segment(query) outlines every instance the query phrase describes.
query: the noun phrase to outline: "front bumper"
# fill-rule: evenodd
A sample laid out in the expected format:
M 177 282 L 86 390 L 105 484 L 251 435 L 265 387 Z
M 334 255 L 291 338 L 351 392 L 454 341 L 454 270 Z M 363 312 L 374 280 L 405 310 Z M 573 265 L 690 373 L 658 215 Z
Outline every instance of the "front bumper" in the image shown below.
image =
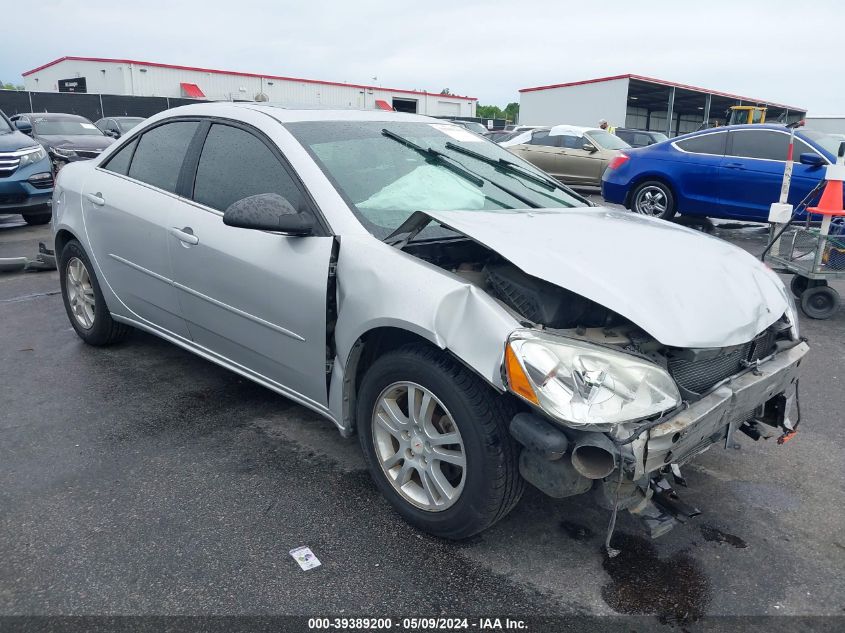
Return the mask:
M 754 437 L 757 421 L 788 431 L 794 428 L 788 420 L 789 409 L 796 389 L 800 364 L 809 349 L 806 343 L 800 342 L 776 353 L 756 366 L 732 377 L 686 408 L 664 420 L 619 425 L 612 434 L 571 430 L 535 414 L 518 413 L 510 423 L 510 433 L 523 447 L 520 456 L 520 474 L 529 482 L 550 496 L 560 498 L 582 494 L 592 489 L 597 493 L 595 501 L 607 509 L 627 509 L 641 519 L 653 538 L 700 512 L 681 501 L 666 479 L 670 470 L 677 481 L 683 482 L 679 467 L 719 442 L 730 447 L 734 432 L 740 428 Z
M 760 364 L 756 369 L 734 377 L 667 421 L 646 431 L 632 443 L 635 460 L 634 480 L 670 464 L 683 464 L 721 440 L 728 442 L 736 429 L 759 407 L 777 395 L 784 394 L 789 398 L 793 395 L 801 361 L 809 349 L 807 343 L 801 342 L 794 346 L 779 352 L 769 360 Z M 620 429 L 619 434 L 624 436 L 626 431 Z

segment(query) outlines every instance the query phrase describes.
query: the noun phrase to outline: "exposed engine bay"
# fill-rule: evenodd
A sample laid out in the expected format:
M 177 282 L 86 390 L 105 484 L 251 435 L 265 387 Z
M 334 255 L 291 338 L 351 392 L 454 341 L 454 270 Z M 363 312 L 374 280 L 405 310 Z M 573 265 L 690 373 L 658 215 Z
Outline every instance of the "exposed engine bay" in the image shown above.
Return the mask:
M 685 485 L 679 466 L 718 442 L 731 443 L 735 429 L 755 439 L 771 435 L 759 425 L 783 428 L 792 401 L 777 389 L 774 397 L 755 396 L 753 406 L 728 415 L 725 402 L 734 402 L 737 395 L 719 396 L 721 384 L 746 381 L 748 392 L 761 392 L 763 383 L 755 384 L 759 362 L 770 359 L 780 348 L 790 346 L 789 322 L 784 316 L 747 343 L 718 348 L 676 348 L 663 345 L 631 321 L 585 297 L 528 274 L 503 257 L 469 238 L 409 242 L 403 247 L 406 252 L 457 275 L 488 293 L 526 327 L 619 349 L 664 367 L 677 385 L 684 404 L 675 412 L 620 425 L 613 433 L 565 428 L 531 412 L 520 413 L 511 424 L 511 434 L 523 445 L 519 469 L 524 478 L 550 496 L 561 498 L 593 491 L 599 503 L 611 510 L 627 509 L 641 518 L 653 538 L 700 512 L 681 501 L 670 482 Z M 705 425 L 693 415 L 674 429 L 667 420 L 684 420 L 677 412 L 711 407 L 710 401 L 726 408 L 721 416 L 710 416 Z
M 459 276 L 489 293 L 524 325 L 603 345 L 610 345 L 644 357 L 667 369 L 677 383 L 685 401 L 694 402 L 715 385 L 773 353 L 779 340 L 788 340 L 789 323 L 782 318 L 748 343 L 728 347 L 687 349 L 664 346 L 629 320 L 589 299 L 541 279 L 530 276 L 496 253 L 470 239 L 450 239 L 409 243 L 403 250 Z

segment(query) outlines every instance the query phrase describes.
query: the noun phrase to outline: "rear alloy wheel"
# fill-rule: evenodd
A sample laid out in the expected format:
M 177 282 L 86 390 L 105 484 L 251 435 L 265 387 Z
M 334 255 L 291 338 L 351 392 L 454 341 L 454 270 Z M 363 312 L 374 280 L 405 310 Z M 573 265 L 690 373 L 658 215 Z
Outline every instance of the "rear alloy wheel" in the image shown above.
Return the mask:
M 637 187 L 631 197 L 631 209 L 640 214 L 667 220 L 675 216 L 675 204 L 674 197 L 668 186 L 659 181 L 646 181 Z
M 88 344 L 98 346 L 112 344 L 125 338 L 131 330 L 131 327 L 113 320 L 107 307 L 89 259 L 82 246 L 77 240 L 71 240 L 66 244 L 59 257 L 60 284 L 64 303 L 68 317 L 78 336 Z
M 830 318 L 835 313 L 839 306 L 840 300 L 839 293 L 834 289 L 825 285 L 823 286 L 817 286 L 808 288 L 801 296 L 801 309 L 808 317 L 821 320 Z
M 435 348 L 420 344 L 406 346 L 382 355 L 369 367 L 360 384 L 356 411 L 357 429 L 367 465 L 378 488 L 394 508 L 411 524 L 422 530 L 443 538 L 463 539 L 482 531 L 506 515 L 518 501 L 525 486 L 518 469 L 518 447 L 508 433 L 508 424 L 515 412 L 512 403 L 445 353 Z

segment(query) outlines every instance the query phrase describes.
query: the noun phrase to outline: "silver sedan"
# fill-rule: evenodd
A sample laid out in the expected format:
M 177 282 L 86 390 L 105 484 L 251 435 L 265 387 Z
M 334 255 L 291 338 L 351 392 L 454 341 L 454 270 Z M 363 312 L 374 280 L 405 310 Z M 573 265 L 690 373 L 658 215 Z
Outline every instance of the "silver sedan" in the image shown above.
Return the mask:
M 53 201 L 53 226 L 64 302 L 71 324 L 84 342 L 102 346 L 122 340 L 135 328 L 150 332 L 313 409 L 333 422 L 344 436 L 357 433 L 375 484 L 410 523 L 439 536 L 461 539 L 487 528 L 514 508 L 527 481 L 555 498 L 586 493 L 609 509 L 629 509 L 657 536 L 694 512 L 671 489 L 681 465 L 715 444 L 731 442 L 734 434 L 792 436 L 796 423 L 789 415 L 800 361 L 808 347 L 798 337 L 793 301 L 775 274 L 738 248 L 665 221 L 596 207 L 540 170 L 464 128 L 426 117 L 377 111 L 295 111 L 264 104 L 195 104 L 160 113 L 137 126 L 95 160 L 70 164 L 59 173 Z

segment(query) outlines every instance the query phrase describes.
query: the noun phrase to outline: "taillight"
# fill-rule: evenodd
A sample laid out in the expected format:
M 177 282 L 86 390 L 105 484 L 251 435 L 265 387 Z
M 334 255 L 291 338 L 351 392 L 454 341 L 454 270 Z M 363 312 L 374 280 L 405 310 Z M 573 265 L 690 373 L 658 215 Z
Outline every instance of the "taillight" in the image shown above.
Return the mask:
M 630 157 L 623 153 L 619 153 L 609 162 L 608 169 L 616 169 L 618 168 L 630 159 Z

